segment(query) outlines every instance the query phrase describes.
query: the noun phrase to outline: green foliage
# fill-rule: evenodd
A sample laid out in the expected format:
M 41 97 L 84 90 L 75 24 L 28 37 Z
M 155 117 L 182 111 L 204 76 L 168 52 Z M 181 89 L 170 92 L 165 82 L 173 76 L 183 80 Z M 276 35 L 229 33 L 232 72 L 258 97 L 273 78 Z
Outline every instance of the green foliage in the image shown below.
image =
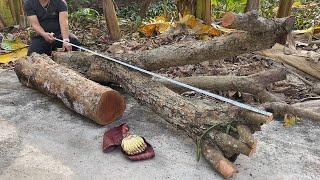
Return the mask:
M 319 23 L 320 23 L 320 7 L 314 6 L 315 7 L 308 8 L 304 8 L 294 7 L 292 10 L 292 16 L 293 14 L 296 18 L 296 22 L 295 27 L 297 29 L 306 29 L 316 25 Z M 301 4 L 306 4 L 309 2 L 301 2 Z
M 211 0 L 213 7 L 213 11 L 212 11 L 215 18 L 221 18 L 224 13 L 230 11 L 238 13 L 243 12 L 246 5 L 247 0 Z
M 77 10 L 82 8 L 84 6 L 82 5 L 89 4 L 90 4 L 90 0 L 68 0 L 67 3 L 69 11 L 72 12 L 77 11 Z
M 79 10 L 70 14 L 70 19 L 77 22 L 78 23 L 84 23 L 93 22 L 97 20 L 99 16 L 99 14 L 96 10 L 89 8 L 80 8 Z
M 146 20 L 154 18 L 157 16 L 163 15 L 167 15 L 167 17 L 172 18 L 174 18 L 176 15 L 176 7 L 173 1 L 171 0 L 162 0 L 164 1 L 159 1 L 155 3 L 150 5 L 146 14 Z M 137 19 L 140 19 L 141 21 L 141 17 L 139 15 L 140 9 L 139 4 L 135 4 L 127 7 L 122 8 L 118 10 L 118 17 L 131 20 L 132 21 L 137 21 Z

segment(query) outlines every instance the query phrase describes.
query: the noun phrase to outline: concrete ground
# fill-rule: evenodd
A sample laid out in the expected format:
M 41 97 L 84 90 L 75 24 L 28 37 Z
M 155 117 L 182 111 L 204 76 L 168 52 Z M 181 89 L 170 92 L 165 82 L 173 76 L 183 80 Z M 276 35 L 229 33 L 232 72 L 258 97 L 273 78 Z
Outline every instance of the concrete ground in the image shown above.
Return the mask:
M 146 107 L 138 104 L 133 98 L 127 96 L 127 109 L 123 118 L 108 126 L 102 127 L 95 124 L 66 108 L 61 103 L 34 90 L 25 87 L 20 84 L 13 71 L 0 71 L 0 180 L 10 179 L 14 180 L 25 179 L 90 179 L 100 180 L 111 179 L 182 179 L 186 180 L 205 179 L 222 179 L 202 158 L 200 162 L 196 161 L 195 147 L 191 140 L 180 131 L 174 128 Z M 241 156 L 235 161 L 240 172 L 232 179 L 320 179 L 320 131 L 319 124 L 308 121 L 303 121 L 299 124 L 289 128 L 284 128 L 280 122 L 275 121 L 263 126 L 263 130 L 255 134 L 259 142 L 256 154 L 252 157 Z M 101 152 L 102 137 L 105 130 L 124 122 L 128 124 L 134 132 L 147 138 L 154 147 L 156 154 L 155 159 L 139 162 L 130 162 L 117 150 L 108 154 Z

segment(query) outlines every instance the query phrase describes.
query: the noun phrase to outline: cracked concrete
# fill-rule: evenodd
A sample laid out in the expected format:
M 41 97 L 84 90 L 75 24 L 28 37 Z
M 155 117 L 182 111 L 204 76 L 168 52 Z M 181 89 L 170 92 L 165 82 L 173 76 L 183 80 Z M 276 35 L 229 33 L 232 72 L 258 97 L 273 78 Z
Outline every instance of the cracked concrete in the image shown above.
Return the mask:
M 127 96 L 127 108 L 124 116 L 113 124 L 102 127 L 64 107 L 61 103 L 34 90 L 27 88 L 20 84 L 13 71 L 0 71 L 0 179 L 10 179 L 14 180 L 21 179 L 140 179 L 223 179 L 202 159 L 197 163 L 194 143 L 180 131 L 170 125 L 146 107 L 139 104 L 131 97 Z M 280 122 L 275 121 L 263 126 L 263 130 L 254 134 L 259 141 L 257 152 L 253 157 L 239 156 L 235 163 L 240 171 L 233 179 L 316 179 L 320 177 L 320 131 L 319 124 L 308 121 L 303 121 L 298 125 L 288 128 L 283 128 Z M 145 137 L 154 146 L 156 154 L 155 159 L 139 162 L 130 162 L 117 150 L 108 154 L 101 152 L 102 135 L 106 129 L 125 122 L 130 126 L 132 131 Z

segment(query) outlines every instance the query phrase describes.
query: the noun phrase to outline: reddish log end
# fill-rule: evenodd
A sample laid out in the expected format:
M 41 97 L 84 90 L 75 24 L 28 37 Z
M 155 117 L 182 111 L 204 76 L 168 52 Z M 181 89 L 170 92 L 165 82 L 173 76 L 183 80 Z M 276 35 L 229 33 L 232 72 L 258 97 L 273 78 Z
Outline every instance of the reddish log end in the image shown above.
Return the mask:
M 221 20 L 222 26 L 227 28 L 228 27 L 232 24 L 233 24 L 233 23 L 235 19 L 235 14 L 231 12 L 227 12 L 222 18 Z
M 117 119 L 118 118 L 122 116 L 125 110 L 126 106 L 125 101 L 121 94 L 116 91 L 111 89 L 112 88 L 107 88 L 110 90 L 103 93 L 99 102 L 98 105 L 96 113 L 97 123 L 104 125 L 111 123 Z

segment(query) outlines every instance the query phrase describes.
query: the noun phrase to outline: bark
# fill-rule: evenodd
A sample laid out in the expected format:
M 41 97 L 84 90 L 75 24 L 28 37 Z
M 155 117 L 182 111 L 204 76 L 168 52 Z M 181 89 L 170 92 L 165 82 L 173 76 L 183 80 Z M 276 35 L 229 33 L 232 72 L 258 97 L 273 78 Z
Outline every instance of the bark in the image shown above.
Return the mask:
M 235 138 L 230 135 L 223 133 L 215 131 L 209 134 L 209 135 L 215 144 L 217 144 L 221 150 L 225 152 L 226 157 L 231 157 L 235 154 L 243 154 L 247 156 L 251 156 L 254 152 L 255 154 L 255 149 L 251 149 L 250 147 L 243 143 L 239 140 Z
M 278 12 L 277 13 L 277 17 L 280 18 L 289 16 L 291 13 L 291 9 L 294 1 L 292 0 L 280 0 Z
M 277 14 L 277 18 L 281 18 L 289 16 L 291 13 L 291 11 L 294 0 L 280 0 L 279 7 Z M 286 44 L 287 38 L 287 36 L 283 36 L 282 38 L 278 39 L 278 41 L 277 42 L 281 44 Z
M 118 92 L 111 89 L 112 88 L 105 87 L 87 79 L 81 75 L 54 62 L 49 57 L 36 54 L 17 61 L 15 67 L 15 71 L 21 83 L 27 86 L 38 90 L 44 93 L 55 97 L 59 99 L 69 108 L 101 125 L 105 125 L 114 121 L 124 113 L 125 107 L 124 99 Z
M 104 13 L 106 21 L 110 35 L 113 40 L 119 40 L 121 37 L 121 33 L 117 18 L 115 9 L 114 5 L 113 0 L 103 0 L 103 5 Z
M 253 22 L 247 18 L 247 21 L 242 21 L 244 30 L 247 30 L 247 26 L 253 27 L 257 30 L 254 33 L 250 32 L 245 32 L 239 31 L 226 35 L 214 38 L 210 40 L 185 43 L 162 46 L 158 48 L 133 54 L 123 54 L 120 58 L 128 63 L 136 65 L 148 70 L 157 70 L 162 68 L 192 64 L 196 64 L 205 61 L 212 61 L 234 56 L 241 54 L 270 48 L 274 45 L 277 38 L 282 36 L 288 33 L 292 30 L 294 22 L 294 18 L 290 17 L 289 18 L 274 20 L 270 20 L 259 18 Z
M 2 16 L 0 14 L 0 28 L 2 28 L 6 27 L 6 24 Z
M 202 153 L 205 158 L 213 167 L 215 169 L 225 178 L 229 178 L 233 176 L 237 171 L 236 166 L 223 156 L 222 152 L 217 148 L 219 147 L 213 147 L 207 142 L 205 142 L 202 147 Z
M 249 76 L 194 76 L 182 78 L 176 78 L 175 80 L 203 89 L 213 90 L 220 91 L 239 91 L 254 94 L 261 102 L 267 102 L 278 101 L 278 98 L 266 90 L 266 86 L 271 83 L 279 81 L 286 79 L 286 71 L 283 69 L 275 69 L 259 73 Z M 164 84 L 171 89 L 181 92 L 182 91 L 180 87 L 165 81 L 160 81 Z
M 145 18 L 146 14 L 147 11 L 151 2 L 151 0 L 143 0 L 141 4 L 140 13 L 139 11 L 139 15 L 143 20 Z
M 257 142 L 258 141 L 254 139 L 252 135 L 251 130 L 247 126 L 240 124 L 237 125 L 237 130 L 240 137 L 240 141 L 242 141 L 246 144 L 253 149 L 256 149 Z
M 308 61 L 306 57 L 302 57 L 297 55 L 288 55 L 284 53 L 285 51 L 286 50 L 284 46 L 277 44 L 271 49 L 264 50 L 259 52 L 259 54 L 269 57 L 278 62 L 287 64 L 296 68 L 318 79 L 320 79 L 320 67 L 319 63 L 316 63 L 309 60 Z
M 261 35 L 271 34 L 275 32 L 273 31 L 281 31 L 276 33 L 278 37 L 282 37 L 280 36 L 287 35 L 293 29 L 295 18 L 292 16 L 284 18 L 267 19 L 262 17 L 259 17 L 257 11 L 250 11 L 250 12 L 243 14 L 235 14 L 231 12 L 227 12 L 221 19 L 222 25 L 223 26 L 227 28 L 235 29 L 258 33 L 259 32 L 264 34 Z
M 287 103 L 278 102 L 274 102 L 272 103 L 268 103 L 264 104 L 264 107 L 267 109 L 272 110 L 275 116 L 285 117 L 283 116 L 286 114 L 291 114 L 297 116 L 301 118 L 306 118 L 315 121 L 320 122 L 320 114 L 304 108 L 295 107 L 291 105 L 285 104 Z
M 20 16 L 24 14 L 22 2 L 22 0 L 10 0 L 9 2 L 8 0 L 10 7 L 11 12 L 14 22 L 14 24 L 20 24 Z
M 247 4 L 246 5 L 244 13 L 245 12 L 253 11 L 254 10 L 259 11 L 259 1 L 261 0 L 247 0 Z
M 120 55 L 120 59 L 125 62 L 138 66 L 147 70 L 156 70 L 169 67 L 186 65 L 189 64 L 196 64 L 205 61 L 214 61 L 229 57 L 235 56 L 241 54 L 271 48 L 275 43 L 277 37 L 290 32 L 293 27 L 294 19 L 290 18 L 281 20 L 282 23 L 268 26 L 270 31 L 264 32 L 266 26 L 260 26 L 264 29 L 254 33 L 246 32 L 237 32 L 223 36 L 217 37 L 207 41 L 201 41 L 177 44 L 169 45 L 150 50 L 140 52 L 133 54 L 124 54 Z M 270 21 L 273 22 L 279 22 L 276 20 L 268 20 L 266 23 Z

